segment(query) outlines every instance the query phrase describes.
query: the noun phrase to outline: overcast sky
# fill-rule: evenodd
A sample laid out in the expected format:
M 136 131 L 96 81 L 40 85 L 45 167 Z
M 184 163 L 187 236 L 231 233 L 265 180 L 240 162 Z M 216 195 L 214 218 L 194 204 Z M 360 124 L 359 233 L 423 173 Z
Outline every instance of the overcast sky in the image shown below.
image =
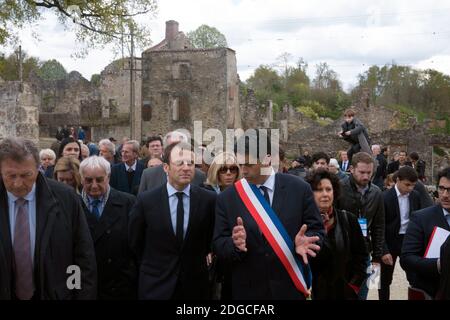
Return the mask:
M 148 20 L 152 33 L 153 45 L 163 40 L 166 20 L 178 20 L 181 31 L 188 32 L 203 24 L 214 26 L 226 36 L 229 47 L 236 51 L 238 70 L 241 80 L 246 80 L 260 64 L 276 65 L 277 57 L 286 52 L 292 54 L 292 65 L 301 57 L 308 63 L 308 74 L 313 77 L 316 63 L 327 62 L 338 74 L 346 90 L 355 84 L 358 73 L 364 72 L 371 65 L 376 64 L 381 66 L 391 62 L 423 69 L 433 68 L 450 75 L 450 2 L 442 0 L 414 1 L 392 0 L 388 1 L 342 0 L 325 0 L 317 1 L 295 0 L 183 0 L 159 0 L 157 17 Z M 30 29 L 21 32 L 22 46 L 29 54 L 44 59 L 54 58 L 60 61 L 68 71 L 75 70 L 81 72 L 88 80 L 93 73 L 98 73 L 115 58 L 110 50 L 93 51 L 84 59 L 70 58 L 77 46 L 73 35 L 64 31 L 54 18 L 50 17 L 33 29 L 40 35 L 40 41 L 33 40 Z

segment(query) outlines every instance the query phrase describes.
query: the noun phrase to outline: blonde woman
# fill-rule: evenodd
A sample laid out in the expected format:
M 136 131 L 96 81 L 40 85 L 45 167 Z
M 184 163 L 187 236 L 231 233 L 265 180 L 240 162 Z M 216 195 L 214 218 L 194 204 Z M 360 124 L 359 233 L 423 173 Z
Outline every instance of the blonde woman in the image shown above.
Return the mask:
M 57 162 L 54 169 L 54 179 L 58 181 L 66 184 L 74 188 L 74 189 L 79 194 L 82 186 L 81 183 L 81 177 L 79 171 L 80 163 L 78 159 L 71 157 L 61 157 Z
M 237 162 L 237 159 L 234 154 L 225 152 L 224 152 L 217 155 L 213 160 L 208 171 L 206 182 L 204 183 L 204 187 L 208 189 L 213 190 L 218 194 L 222 192 L 226 188 L 234 183 L 241 178 L 240 168 Z

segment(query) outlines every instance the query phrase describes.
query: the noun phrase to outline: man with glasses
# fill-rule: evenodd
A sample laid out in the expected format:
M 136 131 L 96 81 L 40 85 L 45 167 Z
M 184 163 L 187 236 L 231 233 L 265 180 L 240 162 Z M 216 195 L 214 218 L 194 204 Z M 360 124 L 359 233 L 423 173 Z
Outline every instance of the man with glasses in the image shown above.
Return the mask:
M 208 299 L 210 290 L 206 257 L 210 251 L 211 241 L 214 224 L 215 193 L 191 184 L 194 176 L 195 163 L 194 155 L 189 144 L 181 142 L 176 142 L 164 149 L 164 170 L 167 175 L 167 183 L 155 189 L 139 194 L 136 204 L 131 213 L 129 233 L 131 248 L 138 261 L 139 269 L 139 281 L 138 298 L 155 300 Z
M 118 191 L 109 186 L 110 170 L 110 163 L 102 157 L 92 156 L 82 161 L 80 165 L 80 172 L 83 188 L 81 196 L 84 210 L 94 243 L 97 263 L 98 277 L 98 299 L 120 299 L 124 300 L 135 299 L 137 295 L 137 268 L 128 245 L 128 235 L 129 213 L 137 198 L 127 193 Z
M 440 271 L 440 258 L 424 258 L 425 253 L 434 230 L 437 226 L 450 232 L 450 166 L 438 172 L 438 204 L 434 206 L 414 212 L 410 219 L 406 233 L 404 237 L 400 262 L 403 268 L 407 272 L 409 282 L 412 287 L 425 291 L 429 296 L 433 297 L 436 295 L 439 283 Z

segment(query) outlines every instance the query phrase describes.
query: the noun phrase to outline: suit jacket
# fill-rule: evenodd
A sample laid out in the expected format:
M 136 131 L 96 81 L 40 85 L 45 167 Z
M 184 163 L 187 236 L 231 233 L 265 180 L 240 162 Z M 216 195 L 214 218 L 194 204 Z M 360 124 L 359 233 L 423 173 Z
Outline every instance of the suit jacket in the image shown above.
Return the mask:
M 92 241 L 83 211 L 78 197 L 70 187 L 56 181 L 45 178 L 39 173 L 36 183 L 36 239 L 34 261 L 34 280 L 36 288 L 35 297 L 42 300 L 53 299 L 96 299 L 97 280 L 95 254 Z M 13 271 L 13 251 L 10 230 L 8 199 L 4 183 L 0 180 L 0 299 L 10 299 L 14 298 Z M 80 266 L 81 276 L 81 289 L 68 290 L 66 282 L 71 274 L 66 273 L 67 268 L 72 265 Z
M 143 172 L 139 187 L 139 193 L 146 191 L 148 191 L 166 184 L 167 182 L 167 176 L 163 168 L 163 164 L 152 168 L 146 168 Z M 196 167 L 195 174 L 193 180 L 191 184 L 194 185 L 199 186 L 206 181 L 206 177 L 204 173 Z
M 141 162 L 137 160 L 136 169 L 133 177 L 131 189 L 129 186 L 128 181 L 128 174 L 124 163 L 119 163 L 112 166 L 111 171 L 110 186 L 119 191 L 120 191 L 132 194 L 137 195 L 138 190 L 140 183 L 142 174 L 145 168 Z
M 441 205 L 435 205 L 435 206 L 420 210 L 413 213 L 410 220 L 407 231 L 404 237 L 400 262 L 402 267 L 406 272 L 411 285 L 425 291 L 434 298 L 437 291 L 439 283 L 439 275 L 437 267 L 437 259 L 425 258 L 423 257 L 429 242 L 429 240 L 435 226 L 445 229 L 450 231 L 450 227 L 445 219 Z
M 110 193 L 101 216 L 99 220 L 92 214 L 83 201 L 83 207 L 95 247 L 98 275 L 98 299 L 136 299 L 137 295 L 137 267 L 130 250 L 128 240 L 128 233 L 129 215 L 136 198 L 132 195 L 110 188 Z
M 387 174 L 395 173 L 395 172 L 399 170 L 400 164 L 398 160 L 397 161 L 393 161 L 388 164 L 387 169 Z M 412 163 L 408 161 L 406 161 L 405 164 L 407 166 L 411 166 L 412 168 Z
M 341 170 L 341 171 L 346 172 L 350 172 L 350 168 L 351 164 L 349 160 L 347 163 L 347 167 L 345 171 L 343 169 L 343 163 L 342 161 L 338 161 L 339 166 Z
M 206 263 L 206 256 L 211 250 L 211 241 L 214 224 L 215 193 L 196 186 L 191 185 L 190 194 L 190 209 L 188 227 L 182 247 L 178 247 L 170 216 L 170 209 L 166 184 L 138 195 L 137 201 L 132 211 L 129 230 L 130 246 L 139 263 L 139 286 L 138 293 L 139 299 L 165 300 L 173 298 L 177 289 L 177 296 L 186 299 L 209 299 L 209 292 L 208 271 Z
M 213 248 L 218 257 L 232 264 L 232 293 L 233 299 L 304 299 L 304 295 L 296 289 L 286 270 L 260 231 L 257 224 L 246 208 L 233 185 L 229 187 L 218 196 L 216 208 L 216 219 L 213 242 Z M 301 179 L 292 175 L 276 173 L 275 178 L 275 187 L 272 206 L 291 239 L 293 240 L 303 224 L 308 225 L 307 236 L 318 235 L 322 241 L 324 232 L 322 220 L 313 198 L 313 194 L 309 185 Z M 231 237 L 233 228 L 236 224 L 237 217 L 241 217 L 247 234 L 246 242 L 247 252 L 240 252 L 235 246 Z
M 402 238 L 399 233 L 401 224 L 400 211 L 398 201 L 398 197 L 396 191 L 394 187 L 383 193 L 385 212 L 385 243 L 384 254 L 390 253 L 394 255 L 399 256 L 401 252 Z M 419 210 L 423 208 L 420 201 L 420 196 L 417 191 L 412 190 L 409 196 L 409 203 L 410 207 L 409 216 L 411 216 L 411 212 Z

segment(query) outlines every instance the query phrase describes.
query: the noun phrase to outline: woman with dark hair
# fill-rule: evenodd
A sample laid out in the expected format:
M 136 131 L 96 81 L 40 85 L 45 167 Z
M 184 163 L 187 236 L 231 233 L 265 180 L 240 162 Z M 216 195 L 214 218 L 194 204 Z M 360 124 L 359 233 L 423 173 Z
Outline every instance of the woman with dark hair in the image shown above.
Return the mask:
M 73 157 L 77 159 L 81 162 L 82 161 L 81 154 L 81 146 L 79 142 L 71 137 L 62 140 L 61 143 L 58 154 L 58 159 L 62 157 Z
M 313 299 L 328 300 L 357 299 L 357 294 L 361 285 L 366 278 L 366 270 L 368 253 L 363 235 L 357 220 L 356 216 L 346 211 L 337 209 L 334 205 L 340 194 L 340 186 L 339 179 L 333 174 L 328 171 L 318 169 L 306 177 L 306 181 L 310 184 L 313 191 L 316 204 L 322 216 L 327 236 L 325 238 L 319 254 L 312 262 L 313 279 L 312 294 Z

